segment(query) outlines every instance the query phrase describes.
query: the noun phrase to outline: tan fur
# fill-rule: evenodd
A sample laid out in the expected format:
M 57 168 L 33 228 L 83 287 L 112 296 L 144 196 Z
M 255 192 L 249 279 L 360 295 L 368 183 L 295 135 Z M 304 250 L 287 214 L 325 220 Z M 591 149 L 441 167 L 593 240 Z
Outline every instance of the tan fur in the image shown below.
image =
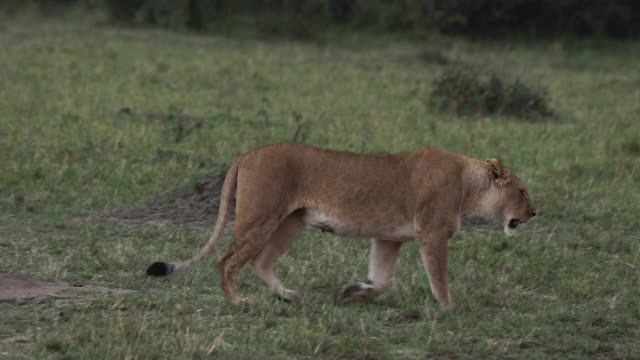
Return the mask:
M 454 304 L 448 285 L 447 262 L 448 240 L 458 231 L 461 216 L 474 215 L 494 220 L 504 225 L 507 232 L 509 222 L 516 219 L 525 224 L 535 213 L 523 184 L 496 160 L 481 161 L 433 148 L 423 148 L 407 154 L 376 156 L 321 149 L 299 144 L 277 144 L 256 149 L 243 155 L 230 168 L 223 187 L 219 217 L 211 239 L 198 255 L 186 262 L 172 264 L 175 270 L 183 269 L 197 262 L 211 252 L 222 234 L 228 216 L 229 204 L 235 192 L 236 202 L 236 215 L 231 244 L 225 254 L 219 258 L 218 264 L 225 296 L 235 302 L 240 300 L 235 291 L 235 283 L 239 270 L 250 261 L 256 273 L 280 297 L 289 301 L 294 292 L 282 286 L 272 270 L 278 257 L 284 253 L 305 225 L 344 236 L 372 239 L 368 281 L 348 287 L 343 294 L 343 302 L 367 300 L 379 294 L 391 284 L 393 268 L 402 244 L 414 239 L 419 242 L 421 255 L 434 297 L 443 307 L 452 308 Z

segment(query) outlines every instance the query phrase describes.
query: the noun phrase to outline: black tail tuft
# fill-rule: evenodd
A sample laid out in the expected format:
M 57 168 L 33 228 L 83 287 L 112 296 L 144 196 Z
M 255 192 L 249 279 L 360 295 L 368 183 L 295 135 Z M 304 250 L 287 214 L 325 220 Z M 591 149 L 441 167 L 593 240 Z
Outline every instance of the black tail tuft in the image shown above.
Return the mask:
M 154 262 L 147 268 L 146 273 L 149 276 L 155 276 L 157 277 L 164 276 L 168 275 L 171 271 L 171 267 L 169 264 L 162 262 Z

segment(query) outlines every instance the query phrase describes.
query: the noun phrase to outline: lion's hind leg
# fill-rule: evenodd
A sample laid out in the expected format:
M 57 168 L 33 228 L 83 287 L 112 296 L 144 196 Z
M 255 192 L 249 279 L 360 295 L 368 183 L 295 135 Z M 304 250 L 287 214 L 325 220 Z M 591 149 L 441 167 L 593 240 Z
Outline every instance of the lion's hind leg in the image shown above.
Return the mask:
M 252 261 L 253 268 L 256 274 L 276 295 L 280 300 L 290 303 L 293 299 L 295 292 L 284 287 L 274 272 L 274 266 L 278 258 L 286 252 L 298 235 L 304 228 L 305 225 L 299 212 L 294 212 L 282 221 L 278 226 L 260 252 Z
M 239 272 L 245 264 L 255 258 L 262 249 L 267 241 L 278 226 L 278 220 L 277 219 L 261 219 L 259 222 L 254 220 L 246 222 L 238 219 L 235 224 L 231 242 L 225 254 L 218 259 L 218 269 L 221 276 L 222 286 L 225 297 L 235 304 L 243 300 L 237 296 L 235 289 L 236 282 Z

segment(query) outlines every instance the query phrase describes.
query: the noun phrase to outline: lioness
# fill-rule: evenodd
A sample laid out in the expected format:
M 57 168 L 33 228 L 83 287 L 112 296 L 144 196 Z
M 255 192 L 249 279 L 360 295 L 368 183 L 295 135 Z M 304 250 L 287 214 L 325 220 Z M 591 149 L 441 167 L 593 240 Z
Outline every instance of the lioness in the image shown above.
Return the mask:
M 170 263 L 155 262 L 146 270 L 149 276 L 163 276 L 187 268 L 200 261 L 213 251 L 224 231 L 234 196 L 236 200 L 236 216 L 231 243 L 226 253 L 217 261 L 225 297 L 234 302 L 240 301 L 234 287 L 239 270 L 251 260 L 255 273 L 284 301 L 291 301 L 295 292 L 283 286 L 273 271 L 275 261 L 283 254 L 306 225 L 339 235 L 372 239 L 367 281 L 346 287 L 340 300 L 345 303 L 372 299 L 390 286 L 395 263 L 402 245 L 414 239 L 419 242 L 422 261 L 427 272 L 433 296 L 444 307 L 453 308 L 454 302 L 448 288 L 448 242 L 459 229 L 462 215 L 475 215 L 499 222 L 507 235 L 513 234 L 520 223 L 525 223 L 536 214 L 523 183 L 496 160 L 481 161 L 434 148 L 423 148 L 407 154 L 391 155 L 368 155 L 321 149 L 305 145 L 288 143 L 265 146 L 246 153 L 233 163 L 227 172 L 222 190 L 219 213 L 212 236 L 198 254 L 186 261 Z

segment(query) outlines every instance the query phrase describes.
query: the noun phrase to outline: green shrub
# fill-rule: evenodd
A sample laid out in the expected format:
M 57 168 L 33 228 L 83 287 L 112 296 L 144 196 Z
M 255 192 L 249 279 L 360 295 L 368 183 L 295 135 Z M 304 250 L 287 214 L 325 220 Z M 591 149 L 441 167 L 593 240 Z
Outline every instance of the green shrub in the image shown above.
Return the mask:
M 145 0 L 104 0 L 105 7 L 112 21 L 124 23 L 131 23 L 135 20 L 136 15 L 142 6 L 145 2 Z
M 120 22 L 134 22 L 170 28 L 208 29 L 219 28 L 221 23 L 236 18 L 253 19 L 255 23 L 268 32 L 290 34 L 304 38 L 319 25 L 348 24 L 352 26 L 397 31 L 435 30 L 472 35 L 513 34 L 548 35 L 568 33 L 582 35 L 606 35 L 620 37 L 632 37 L 640 35 L 640 2 L 629 0 L 612 1 L 554 0 L 438 0 L 407 0 L 403 1 L 371 0 L 266 0 L 259 1 L 238 0 L 102 0 L 113 20 Z M 72 2 L 75 0 L 36 0 L 40 2 Z M 309 29 L 308 24 L 314 24 L 314 28 Z
M 219 30 L 228 28 L 237 23 L 241 26 L 258 25 L 257 31 L 301 38 L 310 38 L 313 32 L 332 24 L 338 24 L 392 31 L 438 31 L 476 36 L 522 34 L 535 36 L 542 35 L 548 36 L 561 34 L 610 36 L 622 38 L 640 37 L 640 1 L 634 0 L 605 1 L 601 0 L 406 0 L 400 1 L 376 0 L 148 0 L 1 0 L 0 11 L 14 11 L 22 7 L 35 7 L 46 14 L 59 12 L 70 5 L 79 4 L 89 8 L 104 5 L 112 20 L 117 22 L 141 24 L 174 29 Z
M 553 114 L 548 104 L 547 90 L 539 86 L 533 86 L 524 82 L 522 78 L 514 78 L 502 75 L 494 71 L 489 71 L 473 66 L 450 66 L 444 70 L 440 76 L 435 79 L 428 101 L 430 107 L 438 111 L 452 112 L 461 115 L 470 116 L 504 115 L 524 118 L 547 117 Z

